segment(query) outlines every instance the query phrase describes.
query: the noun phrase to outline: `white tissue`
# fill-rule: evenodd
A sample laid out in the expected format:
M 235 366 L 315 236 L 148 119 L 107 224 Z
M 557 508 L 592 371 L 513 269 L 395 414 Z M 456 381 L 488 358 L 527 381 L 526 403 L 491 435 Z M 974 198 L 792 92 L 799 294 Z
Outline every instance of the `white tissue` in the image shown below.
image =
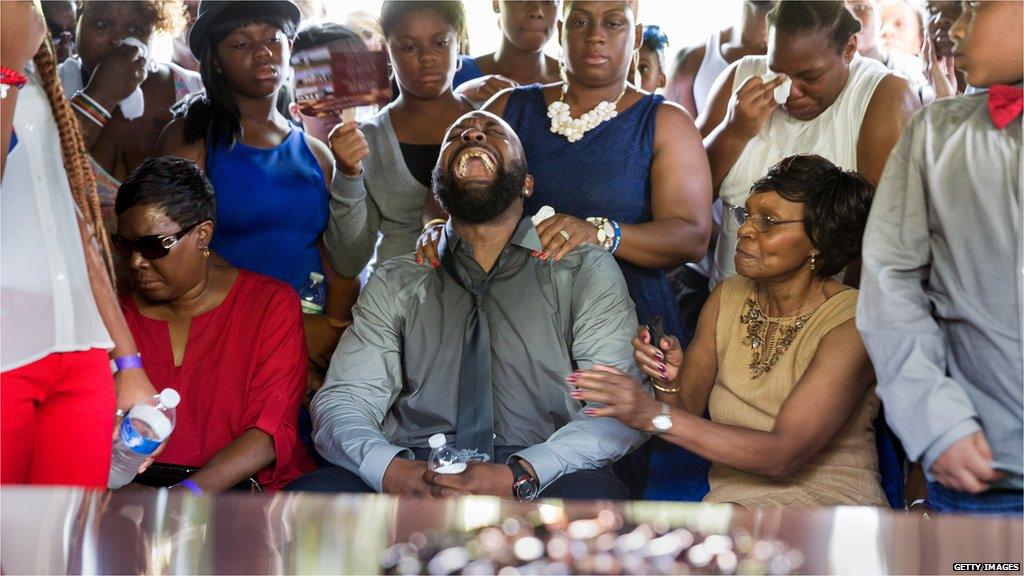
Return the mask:
M 119 104 L 122 114 L 127 120 L 133 120 L 143 116 L 145 109 L 145 105 L 144 96 L 140 85 L 125 99 Z M 135 46 L 141 50 L 143 58 L 147 60 L 147 68 L 150 66 L 148 46 L 141 41 L 133 37 L 129 37 L 122 40 L 122 44 Z
M 545 205 L 540 208 L 535 215 L 532 216 L 531 219 L 534 226 L 538 225 L 545 220 L 555 215 L 555 211 L 551 206 Z
M 773 96 L 777 104 L 782 105 L 787 101 L 791 88 L 792 82 L 790 78 L 784 76 L 785 79 L 782 84 L 775 88 Z M 780 75 L 772 72 L 769 72 L 761 75 L 762 82 L 766 83 L 770 82 Z

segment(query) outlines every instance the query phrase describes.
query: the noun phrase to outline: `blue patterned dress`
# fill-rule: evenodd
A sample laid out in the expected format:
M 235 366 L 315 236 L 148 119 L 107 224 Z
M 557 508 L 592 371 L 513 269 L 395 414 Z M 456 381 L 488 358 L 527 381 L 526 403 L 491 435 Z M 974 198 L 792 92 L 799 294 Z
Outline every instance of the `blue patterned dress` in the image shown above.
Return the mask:
M 524 146 L 530 174 L 535 178 L 534 194 L 526 200 L 526 211 L 533 215 L 541 206 L 550 205 L 558 212 L 581 218 L 603 216 L 623 224 L 651 222 L 651 169 L 654 147 L 655 122 L 659 105 L 665 100 L 661 95 L 648 95 L 614 118 L 589 131 L 581 140 L 571 143 L 563 136 L 551 132 L 546 104 L 540 84 L 514 89 L 507 102 L 503 117 L 517 133 Z M 677 307 L 664 270 L 643 268 L 619 259 L 619 264 L 636 307 L 639 321 L 645 323 L 658 314 L 662 317 L 666 333 L 682 338 L 684 334 Z

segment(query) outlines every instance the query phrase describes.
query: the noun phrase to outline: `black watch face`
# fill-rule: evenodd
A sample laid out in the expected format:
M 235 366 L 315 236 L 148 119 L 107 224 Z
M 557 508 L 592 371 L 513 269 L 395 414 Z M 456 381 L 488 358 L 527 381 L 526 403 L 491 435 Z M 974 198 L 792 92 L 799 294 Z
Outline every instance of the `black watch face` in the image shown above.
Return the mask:
M 528 481 L 517 484 L 516 488 L 516 496 L 519 501 L 530 501 L 536 498 L 538 494 L 538 487 L 533 481 Z

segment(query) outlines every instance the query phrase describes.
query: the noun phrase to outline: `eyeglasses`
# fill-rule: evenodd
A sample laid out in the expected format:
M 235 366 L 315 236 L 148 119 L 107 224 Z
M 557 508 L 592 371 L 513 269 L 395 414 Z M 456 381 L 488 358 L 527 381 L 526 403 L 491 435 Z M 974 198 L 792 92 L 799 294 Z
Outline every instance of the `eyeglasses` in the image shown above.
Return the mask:
M 741 226 L 749 221 L 755 230 L 761 233 L 768 233 L 774 226 L 779 225 L 793 223 L 802 223 L 804 219 L 794 220 L 776 220 L 770 216 L 758 214 L 752 215 L 747 211 L 745 207 L 730 205 L 729 210 L 738 226 Z
M 132 240 L 127 239 L 117 234 L 112 235 L 111 239 L 114 245 L 121 253 L 124 258 L 129 258 L 133 252 L 137 252 L 147 260 L 156 260 L 166 257 L 174 246 L 185 236 L 203 222 L 199 221 L 183 228 L 176 233 L 164 235 L 153 235 L 141 236 Z

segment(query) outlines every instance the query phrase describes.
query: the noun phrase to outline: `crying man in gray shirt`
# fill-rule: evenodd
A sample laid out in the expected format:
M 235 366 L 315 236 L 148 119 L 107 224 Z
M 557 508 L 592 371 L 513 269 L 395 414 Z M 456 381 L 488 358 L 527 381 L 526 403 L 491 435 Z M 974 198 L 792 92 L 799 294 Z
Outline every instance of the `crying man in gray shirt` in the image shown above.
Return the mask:
M 314 440 L 321 455 L 338 467 L 322 469 L 293 483 L 292 489 L 331 491 L 372 491 L 421 496 L 484 494 L 528 500 L 537 497 L 603 499 L 627 499 L 628 492 L 609 466 L 643 442 L 647 436 L 609 418 L 588 416 L 588 407 L 572 397 L 566 379 L 574 370 L 602 364 L 639 377 L 630 342 L 637 329 L 635 310 L 615 258 L 599 246 L 585 242 L 557 261 L 537 257 L 543 246 L 531 218 L 524 213 L 523 199 L 533 192 L 520 139 L 503 120 L 487 112 L 472 112 L 459 119 L 444 138 L 432 190 L 450 215 L 439 249 L 441 266 L 418 265 L 412 254 L 391 259 L 378 268 L 354 307 L 354 319 L 334 354 L 325 384 L 313 400 Z M 476 457 L 461 474 L 445 475 L 427 470 L 428 438 L 441 433 L 452 447 Z

